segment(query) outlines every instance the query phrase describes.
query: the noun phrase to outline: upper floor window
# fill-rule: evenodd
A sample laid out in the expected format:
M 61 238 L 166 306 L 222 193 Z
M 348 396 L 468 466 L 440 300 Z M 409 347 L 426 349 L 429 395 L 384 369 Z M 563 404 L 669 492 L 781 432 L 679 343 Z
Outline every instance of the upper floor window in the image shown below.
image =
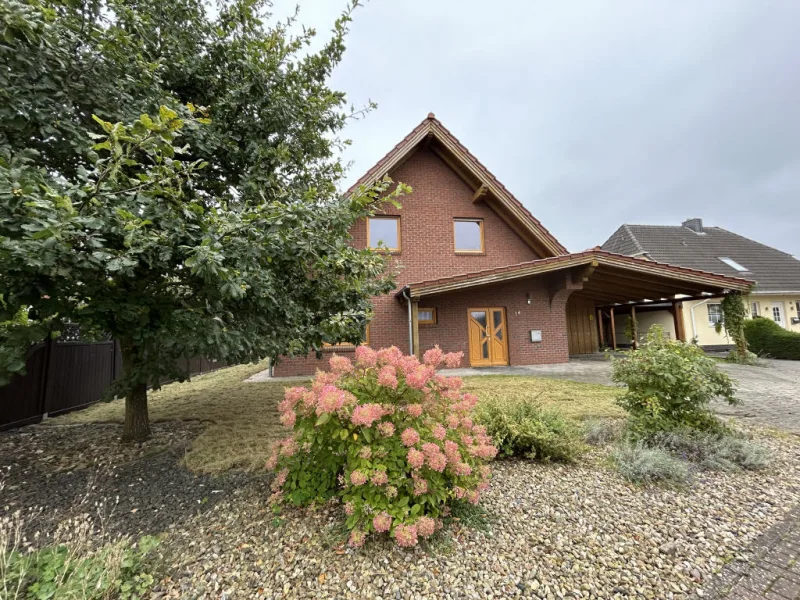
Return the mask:
M 718 323 L 723 323 L 723 315 L 722 311 L 721 304 L 717 303 L 711 304 L 711 303 L 707 305 L 708 309 L 708 318 L 710 326 L 714 326 Z
M 483 219 L 465 219 L 459 218 L 454 220 L 454 239 L 456 252 L 475 253 L 480 253 L 484 252 L 484 244 Z
M 367 229 L 367 245 L 371 248 L 380 248 L 394 252 L 399 252 L 401 248 L 400 217 L 394 216 L 376 216 L 368 218 Z
M 750 270 L 748 269 L 732 259 L 728 257 L 718 257 L 720 261 L 721 261 L 730 267 L 740 272 L 746 272 Z

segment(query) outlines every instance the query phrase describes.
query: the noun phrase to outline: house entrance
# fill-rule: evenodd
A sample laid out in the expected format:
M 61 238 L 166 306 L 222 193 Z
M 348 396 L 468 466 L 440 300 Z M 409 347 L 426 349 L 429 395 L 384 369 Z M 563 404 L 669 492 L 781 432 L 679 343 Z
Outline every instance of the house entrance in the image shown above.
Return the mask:
M 508 365 L 508 345 L 505 309 L 501 307 L 489 307 L 487 308 L 470 308 L 468 312 L 469 342 L 469 357 L 471 366 L 485 366 Z

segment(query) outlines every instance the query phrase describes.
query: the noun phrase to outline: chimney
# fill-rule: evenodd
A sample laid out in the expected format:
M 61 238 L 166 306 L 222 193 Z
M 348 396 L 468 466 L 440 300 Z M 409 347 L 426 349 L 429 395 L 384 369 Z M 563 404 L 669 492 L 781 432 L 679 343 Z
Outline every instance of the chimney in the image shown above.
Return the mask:
M 687 228 L 697 233 L 703 233 L 703 222 L 701 218 L 692 218 L 688 219 L 682 223 L 682 226 Z

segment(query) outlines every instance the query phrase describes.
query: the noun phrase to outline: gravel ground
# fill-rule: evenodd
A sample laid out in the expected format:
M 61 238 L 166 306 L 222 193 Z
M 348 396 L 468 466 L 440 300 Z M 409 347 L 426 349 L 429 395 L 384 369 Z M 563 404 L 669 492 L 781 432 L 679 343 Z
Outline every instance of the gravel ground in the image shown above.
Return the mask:
M 253 479 L 252 475 L 236 473 L 221 477 L 199 476 L 180 466 L 180 460 L 191 441 L 203 428 L 199 423 L 173 423 L 154 424 L 152 439 L 142 444 L 120 444 L 121 426 L 100 424 L 67 426 L 36 425 L 0 433 L 0 507 L 10 512 L 20 509 L 24 515 L 28 533 L 52 531 L 59 520 L 85 513 L 101 519 L 107 533 L 139 535 L 159 533 L 211 508 L 230 493 Z
M 604 451 L 597 451 L 575 466 L 545 465 L 522 461 L 495 462 L 493 485 L 483 504 L 494 518 L 489 533 L 457 526 L 436 543 L 406 552 L 383 540 L 373 541 L 357 552 L 342 546 L 340 508 L 333 506 L 289 512 L 276 520 L 265 501 L 268 493 L 262 484 L 249 484 L 192 521 L 170 530 L 164 549 L 174 548 L 167 577 L 153 595 L 187 598 L 365 598 L 400 599 L 533 597 L 538 598 L 685 598 L 701 590 L 727 561 L 747 558 L 747 546 L 800 501 L 800 447 L 795 439 L 759 438 L 774 454 L 774 465 L 764 473 L 696 473 L 689 490 L 630 486 L 606 466 Z

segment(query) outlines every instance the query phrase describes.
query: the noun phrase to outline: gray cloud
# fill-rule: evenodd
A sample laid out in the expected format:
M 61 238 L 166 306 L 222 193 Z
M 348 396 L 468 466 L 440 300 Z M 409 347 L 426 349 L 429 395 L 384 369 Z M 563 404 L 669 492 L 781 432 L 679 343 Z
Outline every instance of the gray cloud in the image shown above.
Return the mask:
M 800 55 L 795 28 L 800 19 L 800 2 L 755 2 L 751 0 L 566 2 L 519 0 L 374 0 L 356 13 L 344 62 L 334 75 L 334 84 L 358 104 L 374 98 L 380 109 L 347 129 L 353 145 L 345 157 L 354 162 L 350 180 L 356 179 L 431 111 L 572 251 L 602 243 L 622 222 L 675 224 L 692 215 L 800 256 Z M 334 0 L 308 0 L 301 3 L 301 20 L 325 33 L 340 9 Z

